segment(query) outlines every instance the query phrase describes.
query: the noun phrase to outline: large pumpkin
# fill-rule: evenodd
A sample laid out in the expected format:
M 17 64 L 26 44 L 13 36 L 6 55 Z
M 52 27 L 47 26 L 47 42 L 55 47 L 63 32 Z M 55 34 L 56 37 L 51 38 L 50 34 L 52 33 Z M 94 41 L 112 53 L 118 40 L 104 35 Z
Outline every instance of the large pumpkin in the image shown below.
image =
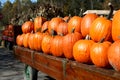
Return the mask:
M 97 17 L 99 18 L 95 19 L 91 25 L 90 29 L 90 33 L 89 34 L 92 39 L 93 40 L 97 42 L 101 40 L 103 38 L 105 38 L 105 40 L 111 40 L 111 36 L 112 22 L 111 21 L 103 17 Z
M 48 30 L 51 35 L 51 30 L 52 30 L 56 31 L 57 29 L 57 25 L 58 27 L 59 23 L 63 22 L 63 19 L 59 17 L 55 17 L 51 19 L 48 25 Z
M 98 15 L 93 13 L 89 13 L 87 14 L 83 17 L 83 18 L 81 22 L 81 32 L 83 37 L 84 37 L 89 34 L 89 30 L 92 23 L 98 16 Z
M 25 21 L 27 22 L 23 23 L 22 28 L 22 32 L 25 33 L 31 33 L 34 29 L 34 23 L 31 21 Z
M 119 40 L 120 40 L 120 10 L 119 10 L 114 14 L 112 22 L 112 38 L 114 41 Z
M 83 63 L 91 63 L 90 54 L 90 50 L 91 46 L 95 43 L 94 42 L 93 40 L 80 40 L 76 42 L 73 47 L 73 56 L 76 61 Z
M 43 24 L 46 20 L 46 18 L 38 16 L 38 18 L 37 16 L 34 20 L 34 32 L 36 32 L 41 28 Z
M 73 46 L 75 43 L 76 42 L 82 38 L 82 35 L 80 33 L 76 32 L 75 33 L 73 29 L 73 32 L 69 33 L 63 37 L 63 52 L 65 57 L 69 59 L 72 59 L 73 57 Z
M 63 54 L 63 49 L 62 51 L 63 43 L 62 45 L 63 37 L 64 36 L 55 36 L 51 42 L 50 46 L 51 44 L 50 53 L 51 51 L 52 55 L 57 56 L 62 56 Z
M 73 18 L 72 16 L 68 22 L 68 32 L 71 33 L 72 28 L 75 28 L 75 32 L 77 32 L 81 33 L 81 24 L 82 18 L 78 16 L 73 16 Z
M 117 71 L 120 71 L 120 40 L 116 41 L 109 47 L 108 52 L 108 58 L 109 62 L 113 68 Z
M 108 55 L 107 57 L 108 54 L 107 53 L 109 46 L 110 48 L 111 43 L 107 41 L 104 42 L 100 43 L 101 42 L 95 43 L 94 43 L 90 49 L 90 57 L 93 63 L 98 67 L 109 67 Z

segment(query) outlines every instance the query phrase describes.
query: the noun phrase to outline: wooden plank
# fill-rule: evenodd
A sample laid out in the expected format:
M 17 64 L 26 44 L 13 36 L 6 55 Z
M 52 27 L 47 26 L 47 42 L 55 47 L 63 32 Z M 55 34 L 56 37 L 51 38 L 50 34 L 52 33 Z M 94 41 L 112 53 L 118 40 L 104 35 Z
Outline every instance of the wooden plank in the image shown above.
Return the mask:
M 94 65 L 90 65 L 79 63 L 75 61 L 64 59 L 66 58 L 61 58 L 50 55 L 43 54 L 42 52 L 38 52 L 31 50 L 27 48 L 21 47 L 16 46 L 16 49 L 14 46 L 14 53 L 17 59 L 18 59 L 24 63 L 25 63 L 33 67 L 38 70 L 43 72 L 47 74 L 55 79 L 60 80 L 120 80 L 120 72 L 118 72 L 111 68 L 112 69 L 109 69 L 99 68 Z

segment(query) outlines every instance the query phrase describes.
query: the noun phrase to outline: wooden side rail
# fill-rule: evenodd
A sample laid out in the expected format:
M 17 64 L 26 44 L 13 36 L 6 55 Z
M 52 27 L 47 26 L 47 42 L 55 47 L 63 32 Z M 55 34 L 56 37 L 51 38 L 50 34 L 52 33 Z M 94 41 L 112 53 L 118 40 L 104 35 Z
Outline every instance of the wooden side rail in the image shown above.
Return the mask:
M 96 66 L 92 65 L 90 65 L 79 63 L 75 61 L 70 60 L 63 58 L 57 57 L 50 55 L 43 54 L 42 52 L 38 52 L 31 50 L 27 48 L 16 46 L 14 46 L 14 54 L 17 59 L 24 63 L 29 65 L 33 67 L 39 71 L 41 71 L 47 74 L 57 80 L 120 80 L 120 72 L 116 72 L 116 71 L 112 69 L 108 69 L 98 68 Z

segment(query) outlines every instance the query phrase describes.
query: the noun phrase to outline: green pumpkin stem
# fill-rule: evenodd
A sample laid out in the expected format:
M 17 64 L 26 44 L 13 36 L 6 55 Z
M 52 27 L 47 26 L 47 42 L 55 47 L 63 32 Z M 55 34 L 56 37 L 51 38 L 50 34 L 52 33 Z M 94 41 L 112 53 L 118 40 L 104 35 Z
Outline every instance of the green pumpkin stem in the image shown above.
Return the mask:
M 75 28 L 74 26 L 71 30 L 71 33 L 74 33 L 75 32 Z
M 109 19 L 112 17 L 114 8 L 113 7 L 111 3 L 108 3 L 109 8 L 110 6 L 110 11 L 107 17 L 107 19 L 111 20 Z
M 56 34 L 55 30 L 52 29 L 51 31 L 51 35 L 53 36 L 57 35 Z
M 41 28 L 39 28 L 35 31 L 37 32 L 41 32 Z
M 42 31 L 40 32 L 44 33 L 49 29 L 47 28 Z

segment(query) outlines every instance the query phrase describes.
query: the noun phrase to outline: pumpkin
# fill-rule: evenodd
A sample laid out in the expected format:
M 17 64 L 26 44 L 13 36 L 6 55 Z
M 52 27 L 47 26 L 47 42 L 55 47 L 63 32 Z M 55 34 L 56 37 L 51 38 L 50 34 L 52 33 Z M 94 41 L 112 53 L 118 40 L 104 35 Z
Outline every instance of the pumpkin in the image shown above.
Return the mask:
M 63 37 L 63 52 L 65 57 L 69 59 L 72 59 L 73 57 L 73 46 L 75 43 L 76 42 L 82 38 L 82 35 L 79 33 L 78 32 L 74 32 L 75 28 L 74 28 L 71 33 L 69 33 Z
M 26 49 L 27 48 L 29 47 L 28 42 L 29 37 L 30 33 L 26 33 L 24 36 L 23 41 L 23 45 Z
M 92 23 L 98 16 L 98 15 L 93 13 L 89 13 L 87 14 L 82 18 L 81 25 L 81 32 L 83 37 L 84 37 L 89 34 L 89 30 Z
M 34 46 L 35 50 L 40 51 L 42 51 L 41 46 L 42 40 L 45 34 L 38 32 L 34 34 Z
M 30 33 L 28 40 L 28 44 L 30 49 L 34 50 L 34 34 L 32 33 Z
M 47 54 L 51 54 L 50 49 L 51 45 L 50 44 L 53 39 L 54 38 L 50 35 L 45 35 L 42 40 L 42 44 L 41 42 L 42 47 L 41 45 L 43 53 Z
M 22 35 L 18 35 L 16 39 L 16 44 L 19 46 L 23 46 L 23 41 L 25 34 L 20 34 Z
M 62 56 L 63 54 L 62 46 L 63 46 L 62 42 L 63 38 L 63 36 L 55 36 L 51 42 L 50 46 L 51 44 L 50 53 L 51 51 L 52 55 L 57 56 Z
M 111 42 L 105 41 L 104 42 L 100 43 L 102 42 L 94 43 L 90 49 L 90 57 L 92 61 L 97 67 L 101 67 L 105 68 L 109 67 L 109 63 L 107 55 L 109 55 L 107 53 L 109 46 L 110 48 Z
M 94 41 L 92 40 L 80 40 L 76 42 L 73 47 L 73 56 L 75 60 L 82 63 L 86 63 L 90 64 L 91 63 L 90 52 L 90 48 L 94 43 Z
M 36 32 L 41 28 L 43 24 L 47 19 L 43 17 L 39 16 L 37 16 L 34 20 L 34 32 Z
M 23 23 L 22 28 L 22 32 L 25 33 L 31 33 L 34 29 L 34 23 L 31 21 L 25 21 L 27 22 Z
M 120 40 L 115 41 L 109 48 L 108 51 L 108 58 L 109 62 L 113 68 L 117 71 L 120 71 Z
M 113 17 L 112 24 L 112 38 L 114 41 L 119 40 L 120 40 L 120 10 L 117 10 Z
M 82 18 L 78 16 L 73 16 L 73 18 L 72 16 L 68 22 L 68 32 L 71 33 L 72 28 L 75 28 L 75 32 L 77 32 L 81 33 L 81 24 Z
M 45 21 L 47 22 L 44 22 L 41 28 L 41 32 L 48 32 L 48 27 L 49 21 Z
M 68 26 L 67 22 L 62 22 L 58 25 L 57 30 L 57 34 L 60 35 L 61 34 L 66 35 L 68 32 Z
M 51 30 L 52 30 L 56 31 L 57 27 L 59 24 L 59 23 L 63 22 L 63 19 L 59 17 L 55 17 L 51 19 L 48 25 L 48 30 L 51 35 Z
M 98 17 L 98 18 L 94 20 L 90 27 L 90 31 L 89 36 L 90 34 L 91 39 L 97 42 L 101 40 L 103 38 L 105 38 L 105 40 L 111 40 L 111 32 L 112 26 L 112 22 L 104 17 Z

